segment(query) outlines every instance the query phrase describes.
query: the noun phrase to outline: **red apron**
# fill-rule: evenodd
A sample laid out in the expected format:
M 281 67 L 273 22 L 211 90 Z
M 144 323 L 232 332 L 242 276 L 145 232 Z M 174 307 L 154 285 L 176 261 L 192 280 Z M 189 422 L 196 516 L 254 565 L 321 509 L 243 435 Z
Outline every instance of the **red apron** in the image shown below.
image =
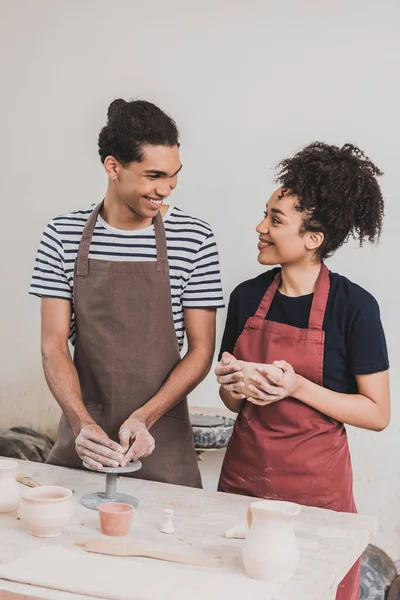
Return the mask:
M 263 407 L 246 402 L 237 418 L 232 436 L 224 460 L 218 487 L 218 491 L 289 501 L 344 512 L 356 512 L 352 488 L 352 470 L 345 426 L 296 399 L 289 397 Z M 233 353 L 236 359 L 267 364 L 283 359 L 293 366 L 296 373 L 322 386 L 325 334 L 322 328 L 330 287 L 329 269 L 323 264 L 317 280 L 309 317 L 308 330 L 267 320 L 266 317 L 281 280 L 280 272 L 267 290 L 254 316 L 247 319 L 245 326 L 236 343 Z M 336 600 L 359 600 L 359 560 L 354 566 L 339 586 Z

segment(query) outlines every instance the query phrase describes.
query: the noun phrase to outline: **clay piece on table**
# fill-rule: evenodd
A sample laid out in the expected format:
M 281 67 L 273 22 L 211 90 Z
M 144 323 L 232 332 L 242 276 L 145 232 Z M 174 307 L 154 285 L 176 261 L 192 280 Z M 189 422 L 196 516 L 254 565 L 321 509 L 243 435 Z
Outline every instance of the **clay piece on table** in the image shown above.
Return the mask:
M 262 367 L 267 368 L 272 378 L 277 379 L 283 375 L 283 371 L 281 369 L 270 364 L 266 364 L 256 363 L 244 361 L 239 360 L 238 362 L 242 369 L 244 375 L 244 379 L 245 387 L 243 393 L 248 397 L 255 397 L 255 393 L 249 389 L 249 385 L 256 386 L 255 382 L 251 379 L 253 376 L 264 377 L 258 370 L 257 372 L 257 367 Z
M 175 512 L 171 509 L 164 509 L 164 514 L 165 516 L 164 521 L 159 531 L 166 534 L 170 534 L 175 532 L 175 530 L 173 522 L 173 512 Z
M 228 529 L 225 533 L 225 537 L 229 539 L 245 539 L 249 530 L 246 523 L 242 523 L 230 529 Z

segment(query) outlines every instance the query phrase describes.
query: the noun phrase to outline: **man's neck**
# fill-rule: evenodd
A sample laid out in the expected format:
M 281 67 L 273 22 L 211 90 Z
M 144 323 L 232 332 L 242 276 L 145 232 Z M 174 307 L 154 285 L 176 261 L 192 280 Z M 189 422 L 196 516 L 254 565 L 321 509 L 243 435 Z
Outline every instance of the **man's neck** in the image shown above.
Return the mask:
M 117 199 L 112 197 L 107 193 L 100 213 L 103 219 L 112 227 L 123 230 L 136 230 L 143 229 L 150 226 L 152 223 L 152 218 L 149 218 L 141 216 L 128 206 Z M 161 216 L 163 217 L 166 213 L 169 207 L 165 204 L 163 204 L 160 209 Z

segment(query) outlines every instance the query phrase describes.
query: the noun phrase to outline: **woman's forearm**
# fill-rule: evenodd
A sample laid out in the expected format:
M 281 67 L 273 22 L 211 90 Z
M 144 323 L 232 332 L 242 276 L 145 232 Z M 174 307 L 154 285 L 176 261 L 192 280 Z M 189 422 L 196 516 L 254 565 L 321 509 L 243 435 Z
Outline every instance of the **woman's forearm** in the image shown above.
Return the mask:
M 386 405 L 382 406 L 367 396 L 360 394 L 346 394 L 335 392 L 314 383 L 301 376 L 297 375 L 299 386 L 293 396 L 297 399 L 328 416 L 339 421 L 353 426 L 375 431 L 381 431 L 388 425 L 390 418 L 390 409 Z
M 221 385 L 219 389 L 219 393 L 220 397 L 227 408 L 233 412 L 239 413 L 247 399 L 239 399 L 235 398 L 232 394 Z

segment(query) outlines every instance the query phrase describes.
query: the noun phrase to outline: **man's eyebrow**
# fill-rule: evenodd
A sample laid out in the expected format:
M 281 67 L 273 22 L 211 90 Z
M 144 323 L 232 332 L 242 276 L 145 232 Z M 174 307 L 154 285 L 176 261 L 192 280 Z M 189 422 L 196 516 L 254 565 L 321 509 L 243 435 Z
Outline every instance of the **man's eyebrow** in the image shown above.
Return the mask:
M 160 177 L 170 177 L 166 172 L 157 170 L 155 169 L 148 169 L 150 170 L 145 170 L 144 173 L 154 175 Z M 179 169 L 172 175 L 170 176 L 173 177 L 179 173 L 183 167 L 183 165 L 181 165 Z

